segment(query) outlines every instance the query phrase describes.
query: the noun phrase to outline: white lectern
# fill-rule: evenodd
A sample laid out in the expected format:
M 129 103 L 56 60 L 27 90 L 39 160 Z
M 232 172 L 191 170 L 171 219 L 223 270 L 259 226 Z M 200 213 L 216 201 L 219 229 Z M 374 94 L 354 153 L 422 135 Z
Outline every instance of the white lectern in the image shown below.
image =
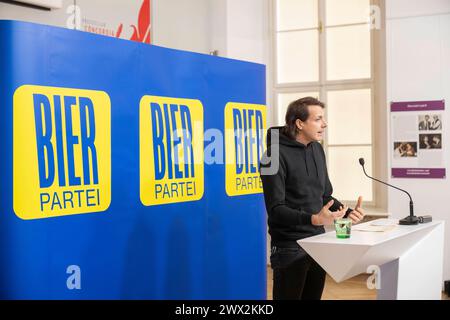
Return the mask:
M 301 240 L 297 242 L 336 282 L 340 282 L 362 273 L 371 273 L 379 267 L 377 292 L 377 299 L 432 299 L 441 300 L 443 275 L 444 221 L 435 221 L 412 226 L 397 225 L 392 230 L 380 232 L 372 232 L 352 230 L 351 237 L 347 239 L 338 239 L 334 231 Z M 373 220 L 360 225 L 372 224 Z

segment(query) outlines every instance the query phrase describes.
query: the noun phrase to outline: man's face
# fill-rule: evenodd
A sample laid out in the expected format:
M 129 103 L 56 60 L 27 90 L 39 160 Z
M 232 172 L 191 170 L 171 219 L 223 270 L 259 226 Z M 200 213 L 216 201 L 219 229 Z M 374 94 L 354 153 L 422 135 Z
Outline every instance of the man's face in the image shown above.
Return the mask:
M 426 115 L 425 118 L 426 122 L 427 121 L 429 120 L 429 116 Z
M 304 137 L 309 142 L 322 140 L 323 138 L 324 131 L 327 126 L 327 124 L 324 118 L 324 109 L 320 106 L 316 105 L 308 106 L 309 114 L 308 119 L 304 122 L 300 121 L 300 125 L 302 129 L 301 131 Z

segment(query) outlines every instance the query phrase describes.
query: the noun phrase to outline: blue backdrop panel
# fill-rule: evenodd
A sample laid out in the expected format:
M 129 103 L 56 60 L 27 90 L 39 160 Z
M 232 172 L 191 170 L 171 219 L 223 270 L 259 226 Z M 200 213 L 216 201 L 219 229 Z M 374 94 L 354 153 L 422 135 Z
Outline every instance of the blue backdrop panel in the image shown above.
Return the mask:
M 224 131 L 224 107 L 230 101 L 265 105 L 265 69 L 262 65 L 157 47 L 80 32 L 16 21 L 0 21 L 0 277 L 0 298 L 7 299 L 239 299 L 264 299 L 266 295 L 266 234 L 265 213 L 261 194 L 230 197 L 225 193 L 225 169 L 223 164 L 204 164 L 204 194 L 202 200 L 144 207 L 140 200 L 139 143 L 139 101 L 144 95 L 161 96 L 200 100 L 204 106 L 204 129 L 215 128 Z M 107 211 L 39 219 L 23 220 L 16 215 L 13 208 L 13 97 L 16 89 L 24 85 L 58 87 L 105 91 L 111 100 L 111 202 Z M 66 269 L 73 264 L 80 268 L 81 289 L 69 289 L 66 283 L 72 272 Z

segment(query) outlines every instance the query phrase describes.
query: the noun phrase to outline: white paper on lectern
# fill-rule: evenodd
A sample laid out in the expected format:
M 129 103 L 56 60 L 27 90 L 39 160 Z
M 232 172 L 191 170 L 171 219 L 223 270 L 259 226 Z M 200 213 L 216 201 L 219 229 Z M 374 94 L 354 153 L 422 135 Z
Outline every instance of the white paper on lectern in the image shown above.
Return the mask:
M 394 230 L 398 224 L 398 220 L 396 219 L 379 219 L 363 224 L 353 226 L 351 231 L 372 232 L 385 232 Z
M 370 224 L 376 226 L 387 226 L 398 225 L 399 220 L 398 219 L 380 218 L 382 219 L 378 219 L 371 222 Z

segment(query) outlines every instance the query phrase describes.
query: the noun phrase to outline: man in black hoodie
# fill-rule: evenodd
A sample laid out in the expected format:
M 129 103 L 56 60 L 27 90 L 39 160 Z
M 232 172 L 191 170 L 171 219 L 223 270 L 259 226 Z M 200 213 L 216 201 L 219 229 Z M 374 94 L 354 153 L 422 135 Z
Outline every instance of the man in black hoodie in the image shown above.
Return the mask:
M 269 232 L 271 236 L 271 264 L 273 271 L 273 299 L 320 299 L 323 291 L 326 272 L 297 244 L 297 240 L 316 235 L 325 232 L 323 225 L 332 224 L 335 219 L 345 216 L 351 218 L 354 223 L 359 222 L 365 216 L 361 204 L 362 199 L 360 196 L 356 207 L 353 211 L 331 196 L 333 191 L 328 175 L 324 151 L 319 141 L 323 139 L 324 130 L 327 126 L 324 117 L 324 104 L 313 97 L 306 97 L 292 102 L 289 106 L 286 115 L 286 124 L 282 127 L 275 127 L 268 130 L 267 139 L 267 151 L 261 162 L 261 177 L 263 185 L 266 208 L 268 215 Z

